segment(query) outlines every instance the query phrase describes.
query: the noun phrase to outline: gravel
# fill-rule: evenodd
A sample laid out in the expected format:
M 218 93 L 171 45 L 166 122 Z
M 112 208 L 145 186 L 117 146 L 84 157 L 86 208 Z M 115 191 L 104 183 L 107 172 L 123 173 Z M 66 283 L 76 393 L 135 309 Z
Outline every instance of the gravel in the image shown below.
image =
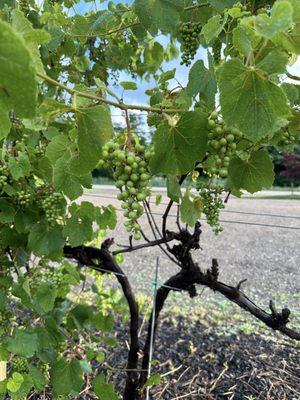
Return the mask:
M 220 280 L 226 283 L 234 285 L 244 278 L 248 280 L 243 286 L 243 290 L 266 308 L 271 297 L 281 306 L 288 305 L 295 314 L 299 313 L 300 283 L 299 265 L 300 247 L 300 201 L 294 200 L 240 199 L 232 197 L 226 206 L 225 212 L 222 212 L 221 219 L 225 221 L 242 222 L 241 224 L 223 222 L 224 231 L 217 237 L 211 232 L 211 228 L 203 221 L 201 241 L 202 249 L 194 253 L 194 257 L 203 269 L 210 267 L 212 258 L 217 258 L 220 266 Z M 159 280 L 163 281 L 178 271 L 178 267 L 172 263 L 156 246 L 136 251 L 126 255 L 123 266 L 125 272 L 129 275 L 135 289 L 148 293 L 152 292 L 152 283 L 157 255 L 160 257 Z M 96 205 L 105 205 L 112 204 L 120 210 L 120 205 L 116 197 L 117 192 L 106 190 L 98 191 L 86 194 L 82 199 L 92 202 Z M 118 212 L 118 224 L 114 235 L 116 243 L 128 244 L 128 237 L 122 223 L 122 213 Z M 152 211 L 157 224 L 161 227 L 161 216 L 164 211 L 167 199 L 164 193 L 161 205 L 157 206 L 153 197 Z M 176 229 L 176 208 L 172 207 L 168 224 L 169 230 Z M 153 239 L 145 217 L 142 217 L 141 223 L 146 235 Z M 234 213 L 232 211 L 277 215 L 273 216 Z M 284 226 L 288 228 L 249 225 L 244 223 Z M 207 298 L 216 298 L 215 294 L 210 295 L 206 294 Z M 112 231 L 107 234 L 112 236 Z

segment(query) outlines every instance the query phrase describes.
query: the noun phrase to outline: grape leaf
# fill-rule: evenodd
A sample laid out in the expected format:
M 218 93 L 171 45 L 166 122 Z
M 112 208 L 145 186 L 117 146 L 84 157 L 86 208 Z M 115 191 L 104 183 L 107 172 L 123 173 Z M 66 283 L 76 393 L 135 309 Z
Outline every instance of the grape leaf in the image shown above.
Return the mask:
M 276 131 L 279 127 L 279 120 L 290 117 L 290 109 L 288 105 L 286 96 L 282 89 L 269 80 L 258 70 L 245 67 L 239 59 L 232 59 L 223 64 L 218 71 L 220 94 L 220 99 L 223 118 L 229 127 L 236 127 L 244 133 L 251 140 L 256 141 L 263 137 Z
M 5 139 L 10 130 L 11 126 L 11 124 L 10 119 L 8 115 L 8 109 L 6 109 L 5 104 L 1 102 L 1 97 L 0 99 L 0 127 L 1 125 L 0 134 L 0 140 Z
M 243 24 L 245 25 L 240 24 L 234 29 L 233 30 L 233 43 L 235 48 L 243 55 L 247 57 L 248 57 L 252 50 L 256 48 L 262 39 L 260 35 L 249 25 L 247 24 Z
M 34 386 L 38 391 L 42 391 L 45 386 L 46 382 L 46 380 L 44 375 L 38 368 L 31 364 L 28 365 L 29 373 L 33 381 Z
M 179 201 L 181 197 L 181 189 L 177 177 L 173 175 L 168 175 L 167 178 L 167 194 L 170 199 L 177 203 L 179 203 Z
M 14 372 L 7 382 L 7 388 L 10 392 L 14 393 L 18 391 L 24 381 L 23 375 L 17 372 Z
M 85 242 L 91 240 L 93 235 L 92 220 L 87 218 L 77 218 L 76 216 L 72 216 L 72 217 L 68 219 L 65 226 L 63 230 L 63 234 L 68 237 L 68 241 L 71 246 L 77 246 L 81 245 Z
M 269 51 L 264 57 L 264 58 L 257 63 L 257 67 L 261 69 L 269 74 L 277 74 L 284 73 L 286 70 L 286 66 L 288 63 L 289 57 L 287 53 L 283 51 L 278 49 L 276 49 Z
M 228 173 L 229 178 L 233 185 L 235 189 L 244 189 L 251 193 L 258 191 L 264 188 L 268 188 L 272 186 L 274 179 L 273 163 L 267 151 L 263 150 L 259 150 L 251 154 L 251 155 L 247 160 L 243 160 L 238 157 L 232 159 L 229 166 Z
M 62 235 L 62 230 L 60 226 L 48 227 L 50 226 L 40 223 L 35 225 L 31 228 L 28 240 L 28 245 L 29 249 L 33 251 L 36 255 L 41 256 L 55 257 L 61 254 L 64 243 Z
M 1 60 L 0 65 L 0 85 L 1 89 L 0 98 L 1 107 L 15 110 L 19 117 L 30 118 L 34 116 L 36 111 L 37 97 L 37 82 L 35 78 L 35 71 L 33 67 L 33 60 L 24 42 L 12 28 L 7 23 L 0 20 L 0 55 Z M 5 104 L 5 107 L 1 104 Z
M 193 169 L 195 161 L 201 161 L 205 154 L 207 149 L 207 115 L 200 111 L 188 112 L 184 112 L 175 126 L 171 126 L 165 121 L 159 125 L 153 139 L 155 152 L 150 162 L 150 166 L 153 173 L 160 172 L 173 175 L 178 175 L 186 173 Z
M 70 200 L 74 200 L 83 194 L 83 189 L 78 176 L 72 175 L 69 171 L 69 167 L 68 163 L 64 158 L 60 158 L 56 163 L 54 169 L 54 175 L 53 180 L 54 186 L 57 191 L 62 191 Z
M 147 30 L 153 25 L 157 28 L 165 31 L 169 31 L 174 29 L 176 25 L 181 11 L 183 11 L 184 4 L 184 0 L 135 0 L 134 5 L 135 12 L 138 16 L 141 23 Z
M 7 346 L 7 350 L 16 355 L 27 357 L 32 357 L 37 350 L 38 346 L 38 338 L 35 333 L 31 333 L 17 329 L 14 332 L 13 336 L 6 339 Z
M 112 382 L 106 383 L 104 374 L 99 374 L 94 380 L 94 391 L 96 395 L 100 397 L 100 400 L 118 400 L 118 397 L 114 389 L 114 387 Z
M 204 66 L 204 62 L 198 59 L 192 67 L 189 72 L 189 79 L 188 84 L 186 90 L 188 95 L 193 96 L 198 95 L 196 94 L 200 93 L 200 99 L 202 94 L 204 94 L 205 98 L 210 106 L 214 106 L 215 102 L 215 97 L 217 90 L 217 84 L 214 72 L 212 69 L 208 69 Z
M 153 374 L 155 375 L 151 375 L 147 380 L 144 386 L 146 387 L 158 385 L 161 383 L 162 377 L 158 374 Z
M 35 298 L 39 306 L 40 306 L 44 313 L 50 312 L 53 309 L 57 293 L 56 292 L 56 288 L 53 286 L 47 283 L 41 283 L 37 288 Z
M 59 393 L 61 395 L 67 395 L 74 391 L 78 392 L 81 388 L 83 380 L 82 377 L 82 370 L 79 361 L 74 359 L 70 362 L 63 359 L 61 359 L 52 365 L 50 374 L 51 380 L 51 384 L 55 393 Z
M 201 215 L 201 202 L 199 196 L 191 196 L 190 191 L 188 190 L 187 189 L 183 197 L 182 202 L 180 206 L 180 214 L 182 222 L 187 223 L 189 226 L 194 227 L 196 222 L 198 221 Z
M 99 105 L 95 107 L 76 109 L 76 119 L 78 130 L 78 153 L 72 161 L 71 164 L 71 172 L 77 175 L 85 175 L 95 168 L 99 160 L 102 147 L 113 135 L 113 128 L 109 108 Z
M 235 0 L 208 0 L 208 3 L 212 5 L 215 8 L 221 11 L 222 11 L 226 8 L 230 8 L 235 4 L 238 2 Z
M 204 37 L 207 43 L 209 43 L 214 39 L 219 36 L 223 29 L 225 21 L 222 21 L 221 17 L 220 15 L 216 15 L 211 18 L 208 21 L 202 28 L 201 33 Z
M 271 39 L 277 34 L 281 32 L 287 32 L 291 26 L 293 22 L 293 8 L 291 4 L 287 1 L 282 0 L 274 3 L 272 10 L 271 15 L 269 16 L 265 14 L 253 17 L 256 30 L 262 35 L 267 38 Z
M 120 81 L 120 86 L 125 90 L 137 90 L 137 86 L 136 82 L 128 81 L 122 81 L 121 83 Z

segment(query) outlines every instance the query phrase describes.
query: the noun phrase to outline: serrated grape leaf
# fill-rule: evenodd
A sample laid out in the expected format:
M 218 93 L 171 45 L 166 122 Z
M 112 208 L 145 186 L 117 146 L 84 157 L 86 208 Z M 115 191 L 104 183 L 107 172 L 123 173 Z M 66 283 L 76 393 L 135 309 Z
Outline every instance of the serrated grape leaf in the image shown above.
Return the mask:
M 168 175 L 167 178 L 167 194 L 170 199 L 177 203 L 179 203 L 179 201 L 181 197 L 181 189 L 177 177 L 173 175 Z
M 248 24 L 243 25 L 239 24 L 235 29 L 234 28 L 232 33 L 233 35 L 233 43 L 235 48 L 243 55 L 247 57 L 249 56 L 253 49 L 255 49 L 258 45 L 262 39 L 260 35 L 250 26 L 246 25 Z
M 26 46 L 30 52 L 34 65 L 36 71 L 42 74 L 45 74 L 44 68 L 41 59 L 38 45 L 44 43 L 44 44 L 49 42 L 51 38 L 48 32 L 40 29 L 34 29 L 31 23 L 25 16 L 23 12 L 17 9 L 14 9 L 11 14 L 12 14 L 12 26 L 26 42 Z
M 8 161 L 9 170 L 12 176 L 15 180 L 17 180 L 22 177 L 27 176 L 29 175 L 31 167 L 30 164 L 28 156 L 24 153 L 19 153 L 18 157 L 10 157 Z
M 188 172 L 192 170 L 196 161 L 201 161 L 205 154 L 207 149 L 207 115 L 200 111 L 188 112 L 183 113 L 175 126 L 171 126 L 165 121 L 160 124 L 153 138 L 155 151 L 154 155 L 150 161 L 150 166 L 153 173 L 160 172 L 173 175 L 180 175 Z
M 39 391 L 42 391 L 44 388 L 46 384 L 46 379 L 43 373 L 35 366 L 31 364 L 29 364 L 28 367 L 29 373 L 32 379 L 34 387 Z
M 18 372 L 14 372 L 7 382 L 7 388 L 10 392 L 14 393 L 18 391 L 24 381 L 23 375 Z
M 82 376 L 82 370 L 79 361 L 74 359 L 70 362 L 63 359 L 61 359 L 52 365 L 50 375 L 51 379 L 50 380 L 54 392 L 61 395 L 67 395 L 74 391 L 75 392 L 79 392 L 82 386 L 83 381 Z
M 119 399 L 114 389 L 113 383 L 112 382 L 106 383 L 104 374 L 100 374 L 95 378 L 93 383 L 94 385 L 94 391 L 97 396 L 99 396 L 100 400 L 117 400 Z
M 202 28 L 201 33 L 204 37 L 206 42 L 209 43 L 214 39 L 217 38 L 222 31 L 225 23 L 222 19 L 220 15 L 216 15 L 211 18 L 208 21 Z
M 230 8 L 235 4 L 238 2 L 235 0 L 208 0 L 208 3 L 212 5 L 215 8 L 221 11 L 225 9 L 226 8 Z
M 200 93 L 200 99 L 203 93 L 210 107 L 215 104 L 215 97 L 217 90 L 217 84 L 215 75 L 213 69 L 207 69 L 204 64 L 203 60 L 198 60 L 192 67 L 189 72 L 189 79 L 188 84 L 186 89 L 187 95 L 194 96 Z
M 34 61 L 24 42 L 14 30 L 7 23 L 0 20 L 0 95 L 0 99 L 1 107 L 12 109 L 17 113 L 19 117 L 30 118 L 34 117 L 36 111 L 37 97 L 37 82 L 35 78 Z
M 281 86 L 284 91 L 286 94 L 291 105 L 295 104 L 297 100 L 300 96 L 300 90 L 299 90 L 297 85 L 295 85 L 287 83 L 283 83 Z
M 261 69 L 269 74 L 280 74 L 285 72 L 287 64 L 288 64 L 289 58 L 288 54 L 284 51 L 277 49 L 273 49 L 275 50 L 268 51 L 268 52 L 264 57 L 264 58 L 257 63 L 257 67 Z
M 83 244 L 83 243 L 92 239 L 93 234 L 92 219 L 86 218 L 77 218 L 76 216 L 72 216 L 72 217 L 68 219 L 65 226 L 63 230 L 63 234 L 68 238 L 68 241 L 71 246 L 78 246 Z
M 28 245 L 29 249 L 39 256 L 44 256 L 52 258 L 52 257 L 56 258 L 57 256 L 61 255 L 64 244 L 64 240 L 62 234 L 62 228 L 59 226 L 50 227 L 42 223 L 38 223 L 33 226 L 30 231 L 28 239 Z
M 120 81 L 120 86 L 125 90 L 137 90 L 137 86 L 136 82 L 128 81 L 122 81 L 121 83 Z
M 229 127 L 236 127 L 246 135 L 251 141 L 256 141 L 265 136 L 272 133 L 278 129 L 279 120 L 288 118 L 290 115 L 290 109 L 288 105 L 286 96 L 282 89 L 269 80 L 259 70 L 245 67 L 239 59 L 232 59 L 223 64 L 218 70 L 221 109 L 224 120 Z
M 41 283 L 37 288 L 36 294 L 35 295 L 35 299 L 39 306 L 43 311 L 45 313 L 52 311 L 55 301 L 57 293 L 56 288 L 53 286 L 47 283 Z
M 187 223 L 189 226 L 194 227 L 196 222 L 198 221 L 201 215 L 201 201 L 199 197 L 200 196 L 191 196 L 190 191 L 188 190 L 187 189 L 183 197 L 180 207 L 180 214 L 182 222 Z
M 100 312 L 94 316 L 93 321 L 94 324 L 96 328 L 97 328 L 104 332 L 110 332 L 113 330 L 114 324 L 114 319 L 112 314 L 110 314 L 106 315 L 101 312 Z
M 69 166 L 68 161 L 63 158 L 59 158 L 56 162 L 54 169 L 53 183 L 56 190 L 58 191 L 62 191 L 70 200 L 74 200 L 83 194 L 83 189 L 78 176 L 72 175 L 69 171 Z
M 59 135 L 61 134 L 54 136 L 51 141 L 48 145 L 46 149 L 46 157 L 48 157 L 52 164 L 53 165 L 55 165 L 56 161 L 62 157 L 70 153 L 70 148 L 72 144 L 69 139 L 66 135 Z
M 151 375 L 147 380 L 144 386 L 146 387 L 158 385 L 161 383 L 162 377 L 158 374 L 153 374 L 155 375 Z
M 76 120 L 78 131 L 78 153 L 71 162 L 70 168 L 73 173 L 77 175 L 85 175 L 94 169 L 98 163 L 100 156 L 102 147 L 113 135 L 113 128 L 109 108 L 99 105 L 95 107 L 76 109 Z
M 24 374 L 22 375 L 24 379 L 24 380 L 20 387 L 16 392 L 12 393 L 10 393 L 10 399 L 13 400 L 20 400 L 26 398 L 27 398 L 28 395 L 33 385 L 33 381 L 30 375 L 28 374 Z
M 112 230 L 115 229 L 117 222 L 117 216 L 115 207 L 111 205 L 107 205 L 109 206 L 102 207 L 102 210 L 97 219 L 98 226 L 102 229 L 106 229 L 108 228 Z
M 5 139 L 8 134 L 10 130 L 11 126 L 10 117 L 9 119 L 8 112 L 10 110 L 6 109 L 4 102 L 1 102 L 1 97 L 0 99 L 0 127 L 1 125 L 0 134 L 0 140 Z
M 7 350 L 16 355 L 24 357 L 32 357 L 38 348 L 38 338 L 35 333 L 31 333 L 17 329 L 14 331 L 13 336 L 6 339 Z
M 282 0 L 275 2 L 272 8 L 271 16 L 264 14 L 253 17 L 256 30 L 263 36 L 271 40 L 276 34 L 283 32 L 287 32 L 291 26 L 293 22 L 293 8 L 291 4 L 287 1 Z
M 274 175 L 273 164 L 271 159 L 267 151 L 263 150 L 259 150 L 253 153 L 252 153 L 248 160 L 243 160 L 238 157 L 233 158 L 230 163 L 228 171 L 229 172 L 228 176 L 233 185 L 236 190 L 243 189 L 247 190 L 248 192 L 253 193 L 263 189 L 264 188 L 268 188 L 272 186 L 274 179 Z
M 142 25 L 147 29 L 151 28 L 153 26 L 164 31 L 172 31 L 175 27 L 177 23 L 179 18 L 180 12 L 182 12 L 184 7 L 184 0 L 134 0 L 134 7 L 136 14 L 137 14 Z

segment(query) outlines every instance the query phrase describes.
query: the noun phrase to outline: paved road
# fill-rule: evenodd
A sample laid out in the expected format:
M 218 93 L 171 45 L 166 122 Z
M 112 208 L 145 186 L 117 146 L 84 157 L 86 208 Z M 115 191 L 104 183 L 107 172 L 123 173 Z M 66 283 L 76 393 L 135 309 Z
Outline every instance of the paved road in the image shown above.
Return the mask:
M 247 279 L 244 289 L 247 293 L 261 300 L 261 304 L 267 306 L 269 299 L 272 297 L 282 304 L 288 304 L 300 313 L 299 301 L 300 297 L 300 275 L 299 271 L 300 253 L 300 202 L 291 200 L 241 199 L 231 198 L 225 210 L 222 214 L 222 220 L 231 222 L 223 222 L 224 232 L 217 236 L 211 233 L 211 229 L 203 221 L 203 232 L 201 240 L 202 250 L 194 253 L 195 258 L 203 269 L 209 268 L 213 256 L 218 259 L 220 266 L 220 279 L 229 284 L 236 284 L 242 279 Z M 127 255 L 124 262 L 124 269 L 130 276 L 137 288 L 150 292 L 156 256 L 161 256 L 160 277 L 162 281 L 178 270 L 158 248 L 147 248 Z M 97 205 L 105 205 L 112 204 L 120 210 L 119 202 L 116 198 L 116 191 L 102 188 L 98 191 L 85 194 L 82 199 L 90 201 Z M 122 213 L 118 212 L 119 219 L 115 239 L 116 243 L 128 244 L 128 238 L 122 222 Z M 155 221 L 161 227 L 161 218 L 167 199 L 164 194 L 162 204 L 158 206 L 152 205 Z M 174 206 L 170 213 L 169 229 L 176 229 L 176 209 Z M 146 234 L 151 238 L 151 233 L 145 217 L 142 217 L 141 223 Z M 276 225 L 276 227 L 264 225 Z
M 281 190 L 264 190 L 254 194 L 253 196 L 257 197 L 272 196 L 290 195 L 292 191 L 286 190 L 287 191 Z M 115 186 L 111 185 L 102 185 L 97 184 L 93 185 L 93 187 L 96 191 L 101 190 L 101 191 L 105 190 L 112 191 L 116 190 Z M 166 193 L 167 189 L 163 187 L 152 187 L 152 192 L 157 192 Z M 300 191 L 294 191 L 293 195 L 299 195 L 300 198 Z M 249 196 L 249 193 L 245 192 L 244 196 Z

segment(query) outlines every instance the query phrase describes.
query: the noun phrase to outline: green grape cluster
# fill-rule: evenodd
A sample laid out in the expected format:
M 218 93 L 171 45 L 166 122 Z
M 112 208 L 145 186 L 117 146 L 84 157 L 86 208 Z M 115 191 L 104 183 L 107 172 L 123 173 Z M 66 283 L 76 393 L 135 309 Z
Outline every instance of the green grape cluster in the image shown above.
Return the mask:
M 223 121 L 220 117 L 218 120 L 218 114 L 215 110 L 209 117 L 208 124 L 211 130 L 208 135 L 208 143 L 210 151 L 210 154 L 213 154 L 214 162 L 214 166 L 207 169 L 207 172 L 213 176 L 219 176 L 223 178 L 227 176 L 228 172 L 228 168 L 231 157 L 235 154 L 238 142 L 242 136 L 242 134 L 238 129 L 234 128 L 230 129 L 225 126 Z
M 28 15 L 30 11 L 29 0 L 19 0 L 18 5 L 19 3 L 19 8 L 26 16 Z
M 152 127 L 153 126 L 157 127 L 161 122 L 162 122 L 163 118 L 160 114 L 154 113 L 148 113 L 147 118 L 147 122 L 148 126 Z
M 22 357 L 14 357 L 10 362 L 10 366 L 13 372 L 26 373 L 28 373 L 28 362 L 26 358 Z
M 223 231 L 223 228 L 221 227 L 219 222 L 220 210 L 224 208 L 224 204 L 222 200 L 221 196 L 223 189 L 219 186 L 214 188 L 202 186 L 199 190 L 199 196 L 200 194 L 202 212 L 205 214 L 207 222 L 213 229 L 213 231 L 216 235 Z
M 63 282 L 64 275 L 61 269 L 52 267 L 53 268 L 49 267 L 43 272 L 42 276 L 42 280 L 45 282 L 49 283 L 54 286 L 57 287 L 59 287 Z
M 222 42 L 219 40 L 215 40 L 212 46 L 212 52 L 215 65 L 219 65 L 221 61 L 221 60 Z
M 9 176 L 9 170 L 7 165 L 5 164 L 0 165 L 0 189 L 8 182 Z
M 34 150 L 35 154 L 37 157 L 41 157 L 45 155 L 46 147 L 47 147 L 46 144 L 40 142 L 35 148 Z
M 182 41 L 182 56 L 181 65 L 189 66 L 194 58 L 200 43 L 201 23 L 190 22 L 186 22 L 181 24 L 179 30 Z
M 54 192 L 52 185 L 42 185 L 37 188 L 37 196 L 40 200 L 40 205 L 45 213 L 47 221 L 50 225 L 55 225 L 61 217 L 64 206 L 64 197 L 62 193 Z
M 20 191 L 16 194 L 18 204 L 23 207 L 27 207 L 31 204 L 32 200 L 32 196 L 31 193 L 29 193 L 23 190 Z
M 283 130 L 278 133 L 279 134 L 279 138 L 278 145 L 282 146 L 286 146 L 291 145 L 296 143 L 296 137 L 293 135 L 287 130 Z
M 98 164 L 103 167 L 111 167 L 114 172 L 113 176 L 115 180 L 115 185 L 120 191 L 117 198 L 122 201 L 121 206 L 124 211 L 124 217 L 127 219 L 124 223 L 127 231 L 133 233 L 134 240 L 139 240 L 141 236 L 139 223 L 137 222 L 138 218 L 142 216 L 144 211 L 144 207 L 141 203 L 150 195 L 149 181 L 150 177 L 148 162 L 152 154 L 151 151 L 146 151 L 145 146 L 138 143 L 133 143 L 130 149 L 123 146 L 115 142 L 111 141 L 104 146 L 102 153 L 102 159 Z

